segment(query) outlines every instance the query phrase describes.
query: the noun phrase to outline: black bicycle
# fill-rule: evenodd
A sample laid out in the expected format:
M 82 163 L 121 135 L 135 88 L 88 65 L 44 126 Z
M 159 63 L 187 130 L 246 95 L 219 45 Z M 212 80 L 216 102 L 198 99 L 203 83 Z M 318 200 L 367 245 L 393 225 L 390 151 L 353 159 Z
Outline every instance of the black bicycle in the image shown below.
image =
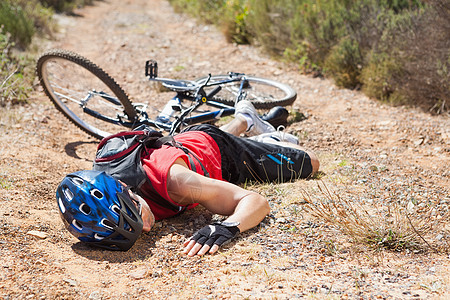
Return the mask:
M 232 72 L 226 75 L 210 75 L 192 81 L 163 78 L 158 77 L 158 67 L 156 62 L 152 60 L 147 61 L 145 67 L 145 75 L 149 80 L 161 82 L 163 86 L 177 93 L 165 106 L 154 120 L 149 117 L 146 111 L 148 104 L 131 102 L 128 96 L 115 80 L 102 69 L 89 60 L 75 53 L 65 50 L 55 49 L 41 55 L 37 62 L 37 73 L 41 84 L 46 94 L 58 109 L 72 122 L 84 131 L 97 138 L 102 138 L 118 131 L 118 126 L 133 128 L 145 124 L 173 134 L 188 125 L 215 121 L 223 117 L 234 114 L 234 104 L 243 99 L 251 101 L 256 109 L 269 109 L 274 107 L 291 105 L 296 100 L 296 93 L 291 87 L 275 81 Z M 204 104 L 207 109 L 200 109 Z

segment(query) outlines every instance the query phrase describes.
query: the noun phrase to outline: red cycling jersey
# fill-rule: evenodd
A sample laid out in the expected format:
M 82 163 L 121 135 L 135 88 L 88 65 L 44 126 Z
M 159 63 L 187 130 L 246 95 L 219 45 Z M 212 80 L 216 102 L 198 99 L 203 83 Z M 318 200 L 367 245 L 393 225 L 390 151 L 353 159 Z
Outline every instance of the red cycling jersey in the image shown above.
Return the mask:
M 182 158 L 190 168 L 190 163 L 187 154 L 181 149 L 167 145 L 163 145 L 160 149 L 151 149 L 149 153 L 142 158 L 142 163 L 145 171 L 152 184 L 155 191 L 167 201 L 179 207 L 180 211 L 185 208 L 189 209 L 198 205 L 198 203 L 191 204 L 184 207 L 179 205 L 170 198 L 167 189 L 167 180 L 169 169 L 178 158 Z M 196 172 L 204 176 L 202 167 L 198 161 L 199 159 L 203 165 L 209 174 L 210 178 L 222 180 L 221 159 L 221 155 L 217 144 L 208 134 L 198 131 L 191 131 L 179 134 L 174 137 L 177 142 L 181 143 L 183 147 L 188 148 L 198 159 L 191 158 L 195 165 Z M 160 205 L 149 199 L 145 199 L 153 213 L 156 220 L 160 220 L 166 218 L 176 215 L 178 212 Z M 192 192 L 195 193 L 195 187 L 193 187 Z M 146 185 L 141 188 L 145 191 Z

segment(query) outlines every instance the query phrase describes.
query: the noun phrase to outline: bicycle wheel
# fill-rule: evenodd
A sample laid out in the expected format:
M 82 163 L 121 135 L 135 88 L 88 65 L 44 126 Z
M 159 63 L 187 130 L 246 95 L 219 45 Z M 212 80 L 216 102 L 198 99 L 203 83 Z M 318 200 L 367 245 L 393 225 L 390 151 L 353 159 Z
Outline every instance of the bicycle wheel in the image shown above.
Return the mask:
M 52 50 L 43 54 L 37 61 L 37 73 L 40 82 L 46 94 L 51 100 L 59 111 L 63 113 L 68 119 L 81 129 L 91 135 L 100 139 L 117 131 L 119 125 L 131 125 L 136 118 L 136 112 L 127 95 L 114 79 L 99 67 L 87 59 L 73 52 L 62 50 Z
M 255 77 L 245 76 L 248 81 L 243 90 L 246 94 L 244 99 L 251 101 L 256 109 L 269 109 L 275 106 L 287 106 L 292 104 L 295 100 L 297 95 L 295 90 L 287 85 L 272 80 Z M 219 85 L 222 87 L 221 91 L 214 96 L 214 100 L 229 105 L 234 106 L 238 91 L 242 81 L 227 82 Z M 227 75 L 213 75 L 208 84 L 229 80 L 231 76 Z M 203 77 L 195 81 L 199 84 L 204 84 L 208 77 Z M 207 93 L 215 88 L 214 86 L 204 88 Z

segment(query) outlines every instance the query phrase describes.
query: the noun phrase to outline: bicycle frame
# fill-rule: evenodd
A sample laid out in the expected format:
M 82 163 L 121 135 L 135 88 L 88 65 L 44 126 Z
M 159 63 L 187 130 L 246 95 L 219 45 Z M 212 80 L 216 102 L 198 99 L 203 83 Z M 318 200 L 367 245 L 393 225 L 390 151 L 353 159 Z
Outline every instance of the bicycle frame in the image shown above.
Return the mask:
M 241 82 L 239 90 L 237 92 L 236 103 L 244 98 L 245 94 L 243 91 L 246 81 L 244 74 L 236 73 L 230 73 L 230 78 L 225 80 L 221 80 L 213 83 L 209 83 L 209 77 L 203 85 L 192 86 L 184 88 L 180 87 L 170 87 L 176 80 L 148 76 L 149 80 L 165 83 L 170 82 L 165 86 L 171 89 L 178 89 L 176 96 L 171 98 L 181 104 L 185 100 L 191 101 L 193 104 L 183 110 L 180 108 L 180 115 L 176 117 L 176 120 L 172 122 L 161 122 L 149 119 L 143 111 L 144 119 L 139 123 L 148 125 L 169 131 L 169 134 L 174 134 L 181 125 L 186 126 L 194 124 L 209 122 L 217 120 L 223 117 L 233 115 L 235 111 L 234 106 L 228 105 L 212 100 L 213 96 L 221 90 L 220 85 L 233 82 Z M 194 117 L 189 115 L 197 109 L 200 105 L 206 105 L 220 109 L 218 110 L 201 113 L 197 113 Z M 205 87 L 213 87 L 216 86 L 207 96 L 204 90 Z M 194 92 L 194 96 L 190 95 Z M 134 127 L 136 124 L 132 124 Z
M 204 84 L 200 85 L 194 82 L 157 77 L 157 63 L 154 61 L 147 61 L 145 74 L 150 81 L 162 82 L 162 84 L 177 93 L 171 100 L 176 100 L 179 104 L 179 108 L 173 107 L 181 113 L 176 117 L 175 121 L 162 121 L 149 119 L 146 110 L 147 105 L 138 103 L 133 104 L 138 116 L 134 121 L 130 121 L 127 115 L 119 116 L 119 121 L 100 114 L 86 107 L 84 103 L 89 101 L 90 97 L 95 94 L 116 105 L 120 105 L 120 101 L 102 92 L 90 91 L 86 98 L 82 102 L 83 112 L 106 122 L 126 127 L 131 128 L 144 124 L 167 131 L 171 135 L 176 133 L 180 126 L 184 126 L 215 121 L 223 117 L 233 115 L 235 111 L 234 107 L 229 105 L 212 100 L 213 96 L 218 93 L 221 89 L 220 85 L 235 82 L 240 82 L 240 86 L 236 96 L 235 103 L 241 100 L 246 96 L 243 90 L 247 82 L 244 74 L 231 72 L 229 74 L 229 79 L 217 81 L 213 83 L 209 83 L 210 75 Z M 191 116 L 190 114 L 196 110 L 200 105 L 206 105 L 217 108 L 218 110 L 201 113 Z M 192 102 L 191 106 L 181 110 L 181 103 L 186 100 Z M 205 92 L 204 88 L 217 86 L 207 96 Z
M 206 100 L 206 102 L 203 101 L 195 103 L 184 110 L 177 119 L 175 122 L 161 122 L 149 119 L 147 114 L 144 109 L 138 108 L 141 106 L 145 108 L 146 105 L 134 103 L 134 107 L 138 113 L 138 119 L 133 122 L 129 121 L 126 115 L 121 116 L 118 121 L 100 114 L 92 110 L 87 107 L 83 107 L 83 112 L 94 117 L 113 124 L 131 128 L 144 124 L 168 131 L 169 131 L 169 134 L 174 134 L 180 125 L 187 126 L 194 124 L 209 122 L 217 120 L 223 117 L 233 115 L 235 110 L 234 107 L 211 100 Z M 199 113 L 193 116 L 187 116 L 189 111 L 190 113 L 203 104 L 218 108 L 219 110 L 201 113 Z M 178 93 L 174 98 L 179 99 L 180 101 L 187 100 L 194 101 L 196 100 L 183 93 Z M 109 97 L 107 99 L 103 97 L 105 99 L 113 103 L 117 101 L 116 99 Z M 175 127 L 174 126 L 176 121 L 179 121 Z M 96 92 L 90 92 L 94 94 Z

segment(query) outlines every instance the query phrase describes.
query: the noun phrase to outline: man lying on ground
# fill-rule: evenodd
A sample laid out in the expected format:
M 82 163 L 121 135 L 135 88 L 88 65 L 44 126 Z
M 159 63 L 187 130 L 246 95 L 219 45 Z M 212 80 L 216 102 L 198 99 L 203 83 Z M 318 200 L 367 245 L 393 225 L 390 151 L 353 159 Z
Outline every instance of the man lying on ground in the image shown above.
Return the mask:
M 164 145 L 156 149 L 148 149 L 148 153 L 142 156 L 141 163 L 150 182 L 139 187 L 139 195 L 131 190 L 122 182 L 100 170 L 79 171 L 66 176 L 58 187 L 56 195 L 62 218 L 68 230 L 82 241 L 92 245 L 114 250 L 127 250 L 131 248 L 142 232 L 150 231 L 155 221 L 174 216 L 188 209 L 201 205 L 214 214 L 226 216 L 222 222 L 217 222 L 202 228 L 184 243 L 184 253 L 190 256 L 216 252 L 220 246 L 234 238 L 239 232 L 243 232 L 258 225 L 270 211 L 268 201 L 261 195 L 243 188 L 238 185 L 248 181 L 269 182 L 285 182 L 312 176 L 319 168 L 318 158 L 313 152 L 298 145 L 298 140 L 295 136 L 277 130 L 270 124 L 260 118 L 250 101 L 241 101 L 236 106 L 235 119 L 220 128 L 205 124 L 190 126 L 173 138 L 180 147 Z M 249 138 L 238 137 L 244 132 Z

